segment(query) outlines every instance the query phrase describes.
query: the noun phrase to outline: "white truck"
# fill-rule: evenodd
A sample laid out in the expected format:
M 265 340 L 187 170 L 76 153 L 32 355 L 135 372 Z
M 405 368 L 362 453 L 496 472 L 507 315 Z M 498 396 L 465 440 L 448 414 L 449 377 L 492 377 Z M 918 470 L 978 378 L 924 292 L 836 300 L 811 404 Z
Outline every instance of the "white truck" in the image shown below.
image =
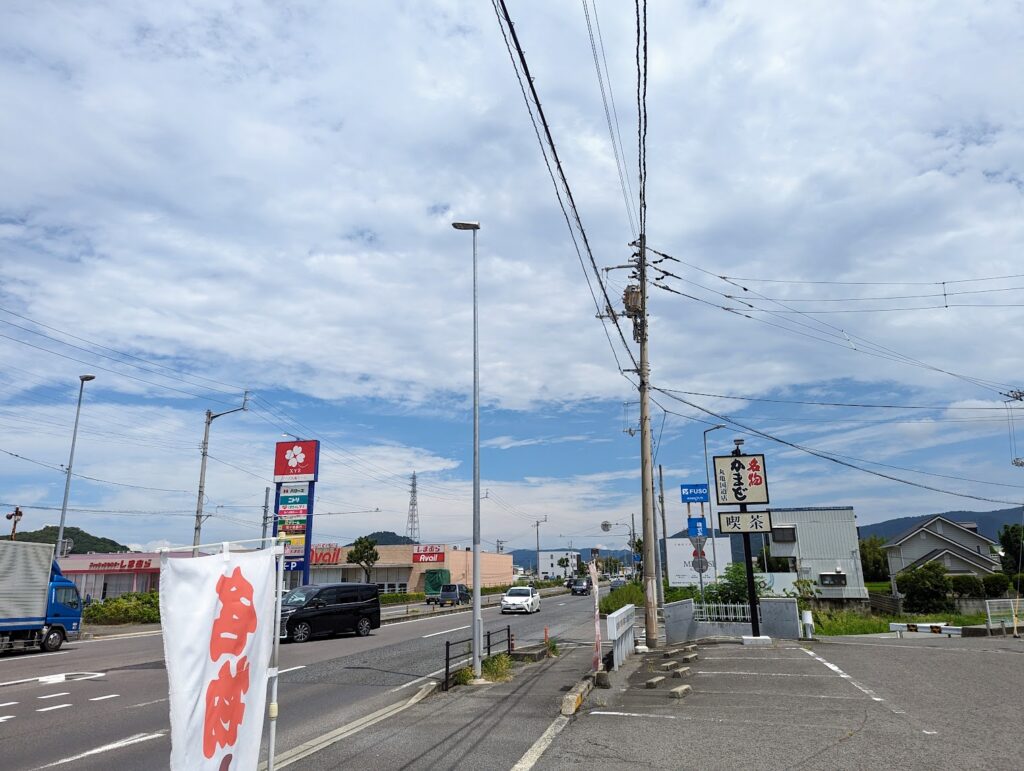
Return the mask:
M 57 651 L 65 641 L 78 639 L 80 632 L 82 604 L 75 584 L 63 576 L 54 558 L 54 545 L 33 542 L 0 540 L 0 652 L 11 650 L 38 649 L 49 652 Z

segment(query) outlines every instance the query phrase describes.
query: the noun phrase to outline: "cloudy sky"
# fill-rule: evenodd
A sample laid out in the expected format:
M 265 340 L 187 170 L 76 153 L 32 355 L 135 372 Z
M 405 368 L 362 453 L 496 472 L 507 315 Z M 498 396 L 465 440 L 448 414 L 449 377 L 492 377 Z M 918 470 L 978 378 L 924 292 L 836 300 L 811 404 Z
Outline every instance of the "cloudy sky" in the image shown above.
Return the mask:
M 0 20 L 0 504 L 24 507 L 24 530 L 58 521 L 80 373 L 88 373 L 67 523 L 138 546 L 191 543 L 204 412 L 231 410 L 251 391 L 250 408 L 212 423 L 204 540 L 256 536 L 275 443 L 285 432 L 324 441 L 315 541 L 341 541 L 378 528 L 404 532 L 410 473 L 419 473 L 422 540 L 468 544 L 471 511 L 472 286 L 470 234 L 451 229 L 453 219 L 479 220 L 483 538 L 529 548 L 538 516 L 544 545 L 623 544 L 599 533 L 602 519 L 625 522 L 640 507 L 636 379 L 616 328 L 596 318 L 596 278 L 563 214 L 495 10 L 485 2 L 203 3 L 5 2 Z M 766 455 L 773 506 L 853 505 L 861 523 L 954 509 L 988 510 L 1024 499 L 1024 473 L 1009 462 L 1024 453 L 1024 410 L 1008 411 L 1006 395 L 1022 387 L 1024 272 L 1024 12 L 1019 4 L 650 2 L 648 26 L 646 235 L 657 267 L 650 274 L 652 421 L 673 530 L 684 523 L 677 485 L 703 479 L 703 429 L 728 422 L 708 436 L 711 453 L 728 452 L 735 436 Z M 636 22 L 632 2 L 507 3 L 597 266 L 626 264 L 637 230 Z M 617 312 L 630 271 L 600 271 Z M 771 436 L 894 479 L 834 463 Z

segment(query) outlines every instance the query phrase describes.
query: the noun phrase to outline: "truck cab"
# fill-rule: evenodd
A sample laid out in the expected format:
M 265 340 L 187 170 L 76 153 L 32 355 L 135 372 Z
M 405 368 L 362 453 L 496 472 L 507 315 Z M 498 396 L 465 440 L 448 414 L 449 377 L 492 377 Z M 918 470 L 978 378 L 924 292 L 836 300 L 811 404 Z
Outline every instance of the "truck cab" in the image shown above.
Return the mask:
M 64 577 L 57 564 L 53 563 L 49 586 L 45 625 L 41 632 L 40 647 L 45 651 L 50 652 L 58 650 L 65 640 L 79 640 L 83 605 L 77 587 L 72 581 Z

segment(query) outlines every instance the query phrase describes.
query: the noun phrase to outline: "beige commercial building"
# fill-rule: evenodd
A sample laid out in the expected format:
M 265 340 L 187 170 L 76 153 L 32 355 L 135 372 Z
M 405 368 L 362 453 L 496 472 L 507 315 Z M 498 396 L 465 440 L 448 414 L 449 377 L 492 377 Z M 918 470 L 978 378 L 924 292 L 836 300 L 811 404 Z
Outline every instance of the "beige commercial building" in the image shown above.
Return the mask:
M 370 571 L 370 583 L 375 583 L 385 592 L 423 592 L 425 571 L 432 569 L 445 569 L 449 571 L 451 582 L 472 586 L 472 553 L 471 549 L 436 544 L 376 546 L 380 559 Z M 363 582 L 366 575 L 360 566 L 347 563 L 348 547 L 331 544 L 313 544 L 312 551 L 310 582 L 316 584 L 339 582 Z M 507 585 L 513 582 L 512 555 L 481 551 L 480 557 L 481 587 Z

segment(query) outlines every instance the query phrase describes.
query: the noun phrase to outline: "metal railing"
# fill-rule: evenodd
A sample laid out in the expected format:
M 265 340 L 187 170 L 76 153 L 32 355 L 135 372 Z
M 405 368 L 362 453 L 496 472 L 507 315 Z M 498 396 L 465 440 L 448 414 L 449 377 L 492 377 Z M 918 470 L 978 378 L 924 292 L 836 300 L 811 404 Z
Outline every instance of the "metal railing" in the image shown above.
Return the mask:
M 627 655 L 633 651 L 635 643 L 634 630 L 636 617 L 634 604 L 628 604 L 607 616 L 606 623 L 608 637 L 612 644 L 612 668 L 615 672 L 624 661 Z
M 451 684 L 452 670 L 453 665 L 464 664 L 472 653 L 472 637 L 459 640 L 445 640 L 445 661 L 444 676 L 441 685 L 443 691 L 448 691 Z M 506 653 L 511 655 L 514 650 L 514 636 L 511 630 L 511 625 L 505 627 L 484 632 L 483 653 L 485 659 L 500 653 Z
M 986 611 L 989 630 L 990 629 L 1003 623 L 1011 625 L 1015 629 L 1024 623 L 1024 599 L 1019 598 L 1015 599 L 1000 599 L 986 600 Z
M 715 603 L 694 603 L 694 620 L 700 622 L 727 622 L 750 623 L 750 608 L 748 604 Z

